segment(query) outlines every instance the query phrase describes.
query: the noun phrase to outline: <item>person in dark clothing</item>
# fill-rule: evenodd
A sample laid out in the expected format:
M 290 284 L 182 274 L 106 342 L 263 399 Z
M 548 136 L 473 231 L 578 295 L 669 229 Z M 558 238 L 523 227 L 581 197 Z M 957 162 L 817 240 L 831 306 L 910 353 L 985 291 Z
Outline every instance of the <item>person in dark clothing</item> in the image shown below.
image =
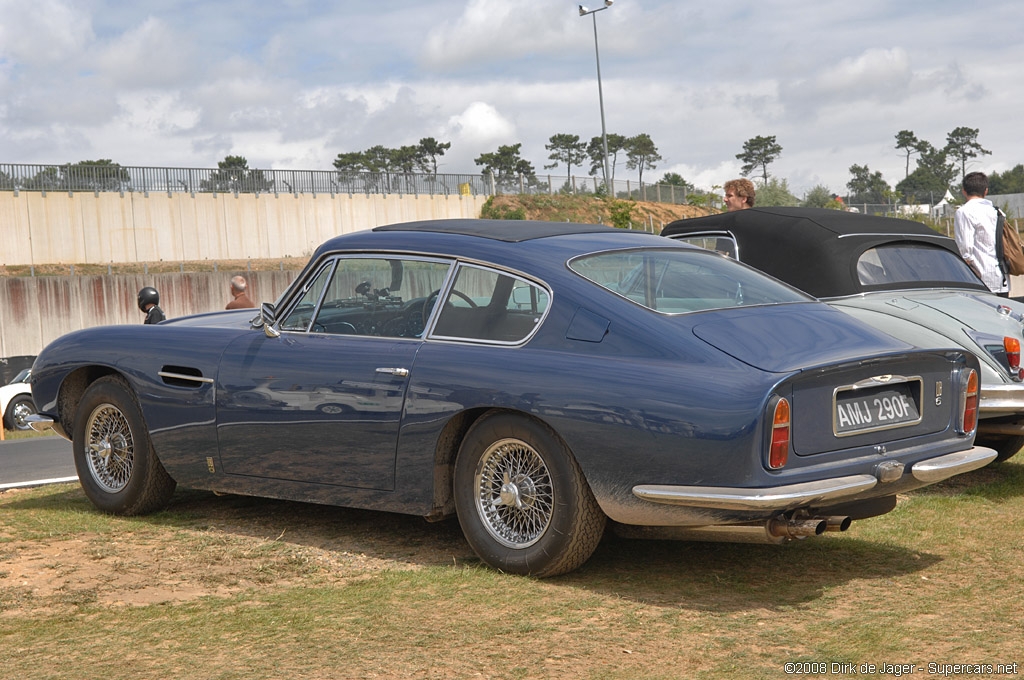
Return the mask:
M 158 306 L 159 302 L 159 293 L 155 288 L 147 286 L 142 288 L 138 294 L 138 308 L 147 315 L 143 324 L 156 324 L 166 319 L 163 310 Z

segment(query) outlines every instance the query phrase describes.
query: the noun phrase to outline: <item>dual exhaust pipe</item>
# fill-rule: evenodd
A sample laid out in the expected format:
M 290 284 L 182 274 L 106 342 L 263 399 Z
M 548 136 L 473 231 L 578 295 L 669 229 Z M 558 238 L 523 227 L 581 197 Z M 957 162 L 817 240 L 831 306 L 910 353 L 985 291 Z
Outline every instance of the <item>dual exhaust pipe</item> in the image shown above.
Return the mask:
M 689 527 L 666 527 L 613 524 L 613 531 L 622 538 L 643 539 L 682 540 L 758 544 L 781 544 L 790 540 L 806 538 L 828 532 L 844 532 L 850 527 L 851 518 L 846 516 L 789 518 L 779 517 L 756 523 L 736 525 Z
M 790 539 L 807 537 L 820 535 L 825 532 L 839 532 L 846 531 L 852 522 L 848 516 L 830 516 L 826 517 L 791 519 L 777 518 L 768 521 L 765 528 L 769 535 L 778 538 Z

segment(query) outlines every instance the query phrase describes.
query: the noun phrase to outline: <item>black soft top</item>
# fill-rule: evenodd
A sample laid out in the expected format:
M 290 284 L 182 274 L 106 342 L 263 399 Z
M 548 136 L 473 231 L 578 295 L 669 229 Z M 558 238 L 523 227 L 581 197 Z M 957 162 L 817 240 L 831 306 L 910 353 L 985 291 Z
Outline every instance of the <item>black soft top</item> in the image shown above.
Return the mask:
M 899 242 L 916 242 L 942 248 L 961 257 L 955 241 L 916 221 L 826 209 L 782 207 L 755 208 L 672 222 L 662 230 L 662 236 L 730 234 L 736 241 L 740 260 L 817 297 L 832 297 L 850 295 L 882 289 L 887 286 L 866 286 L 861 284 L 857 274 L 857 260 L 868 249 L 885 244 Z M 927 273 L 922 273 L 922 281 L 914 281 L 914 287 L 948 287 L 948 282 L 927 280 Z M 963 287 L 987 290 L 979 279 L 976 286 L 969 283 Z
M 520 242 L 533 239 L 564 235 L 623 231 L 609 226 L 589 224 L 518 220 L 452 219 L 400 223 L 375 227 L 372 231 L 406 231 L 429 232 L 464 235 L 482 237 L 508 242 Z

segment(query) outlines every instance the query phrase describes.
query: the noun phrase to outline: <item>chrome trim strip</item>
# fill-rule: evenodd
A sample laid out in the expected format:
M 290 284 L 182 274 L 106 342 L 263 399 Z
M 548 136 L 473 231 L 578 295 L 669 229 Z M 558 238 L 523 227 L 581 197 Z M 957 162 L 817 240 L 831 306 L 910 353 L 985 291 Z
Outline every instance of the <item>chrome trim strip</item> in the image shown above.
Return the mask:
M 875 487 L 879 482 L 873 475 L 861 474 L 816 481 L 763 488 L 751 488 L 651 485 L 639 485 L 632 488 L 633 494 L 640 499 L 657 503 L 729 510 L 783 511 L 808 504 L 839 500 L 855 496 Z
M 158 371 L 157 375 L 163 378 L 177 379 L 202 383 L 214 383 L 214 379 L 210 378 L 184 374 L 162 371 Z
M 954 241 L 951 237 L 939 234 L 933 234 L 890 233 L 858 232 L 860 233 L 839 234 L 836 238 L 852 238 L 870 236 L 874 237 L 877 236 L 898 238 L 903 237 L 907 237 L 913 239 L 918 238 L 944 240 L 947 241 Z
M 928 483 L 934 483 L 962 473 L 968 472 L 982 467 L 994 461 L 997 456 L 996 450 L 980 446 L 975 446 L 970 449 L 918 462 L 911 467 L 911 472 L 914 478 L 921 482 Z
M 393 368 L 385 367 L 379 367 L 375 369 L 375 373 L 383 374 L 387 374 L 399 377 L 407 377 L 409 374 L 409 370 L 405 368 L 401 368 L 397 367 Z

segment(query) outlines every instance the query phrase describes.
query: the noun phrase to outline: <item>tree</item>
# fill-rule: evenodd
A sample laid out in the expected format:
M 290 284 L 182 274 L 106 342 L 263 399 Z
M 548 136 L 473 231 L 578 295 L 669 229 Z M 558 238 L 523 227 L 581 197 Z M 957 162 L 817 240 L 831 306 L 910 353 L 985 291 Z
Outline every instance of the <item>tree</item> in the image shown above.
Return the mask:
M 200 181 L 202 191 L 225 192 L 246 192 L 256 193 L 270 191 L 273 187 L 273 180 L 267 180 L 261 170 L 249 169 L 246 157 L 229 155 L 222 161 L 218 162 L 218 170 L 212 171 L 208 178 Z
M 121 191 L 131 183 L 131 178 L 126 169 L 109 159 L 102 159 L 94 161 L 81 161 L 77 163 L 61 166 L 62 188 L 72 191 Z
M 778 207 L 797 206 L 800 202 L 798 198 L 789 191 L 787 180 L 773 177 L 763 186 L 757 188 L 756 193 L 756 206 L 761 207 Z
M 872 173 L 867 165 L 861 166 L 855 164 L 849 168 L 852 178 L 846 185 L 850 192 L 848 199 L 848 203 L 884 203 L 886 199 L 886 192 L 891 190 L 879 171 Z
M 990 155 L 991 152 L 983 148 L 977 140 L 979 130 L 961 126 L 956 128 L 947 135 L 947 142 L 945 150 L 952 158 L 960 162 L 960 172 L 961 178 L 966 175 L 966 166 L 968 161 L 981 155 Z
M 947 149 L 937 149 L 927 142 L 922 142 L 920 154 L 918 161 L 918 169 L 923 170 L 923 177 L 939 190 L 939 186 L 943 195 L 950 186 L 956 175 L 956 164 L 949 161 Z
M 1001 194 L 1024 193 L 1024 165 L 1018 164 L 1013 168 L 1002 173 L 994 172 L 990 174 L 988 178 L 989 186 L 989 193 L 995 195 Z
M 567 182 L 571 175 L 571 170 L 574 165 L 579 166 L 587 157 L 585 143 L 580 141 L 579 136 L 565 133 L 553 134 L 549 139 L 550 143 L 545 145 L 545 149 L 552 151 L 548 158 L 555 163 L 543 166 L 549 170 L 555 168 L 561 163 L 567 166 Z
M 483 167 L 483 173 L 492 175 L 499 189 L 507 189 L 515 187 L 518 182 L 520 175 L 531 184 L 536 183 L 534 166 L 520 156 L 521 143 L 499 146 L 495 152 L 481 154 L 474 162 L 478 165 Z
M 628 139 L 625 148 L 627 159 L 626 168 L 631 169 L 638 169 L 640 182 L 642 185 L 644 168 L 656 169 L 655 162 L 663 160 L 652 139 L 647 133 L 641 133 Z
M 800 203 L 801 207 L 840 209 L 840 204 L 836 199 L 836 195 L 827 187 L 823 185 L 816 185 L 806 192 L 803 199 Z M 757 191 L 757 203 L 760 204 L 761 191 Z
M 443 155 L 451 146 L 450 142 L 442 143 L 432 137 L 428 137 L 419 139 L 419 145 L 422 149 L 424 158 L 429 161 L 431 174 L 437 175 L 437 158 Z
M 588 144 L 586 150 L 587 156 L 591 160 L 590 175 L 595 176 L 603 171 L 604 165 L 604 155 L 603 140 L 601 136 L 594 136 Z M 626 149 L 627 138 L 618 134 L 607 134 L 608 155 L 611 175 L 608 180 L 614 185 L 618 154 Z
M 776 141 L 776 136 L 772 136 L 757 136 L 746 141 L 743 146 L 743 152 L 736 155 L 736 158 L 742 160 L 744 164 L 741 169 L 741 174 L 746 177 L 756 168 L 760 168 L 763 181 L 767 186 L 768 180 L 767 166 L 781 154 L 783 148 Z
M 895 148 L 904 150 L 906 156 L 905 179 L 910 176 L 909 165 L 911 155 L 920 152 L 922 143 L 911 130 L 902 130 L 896 134 L 896 144 Z

